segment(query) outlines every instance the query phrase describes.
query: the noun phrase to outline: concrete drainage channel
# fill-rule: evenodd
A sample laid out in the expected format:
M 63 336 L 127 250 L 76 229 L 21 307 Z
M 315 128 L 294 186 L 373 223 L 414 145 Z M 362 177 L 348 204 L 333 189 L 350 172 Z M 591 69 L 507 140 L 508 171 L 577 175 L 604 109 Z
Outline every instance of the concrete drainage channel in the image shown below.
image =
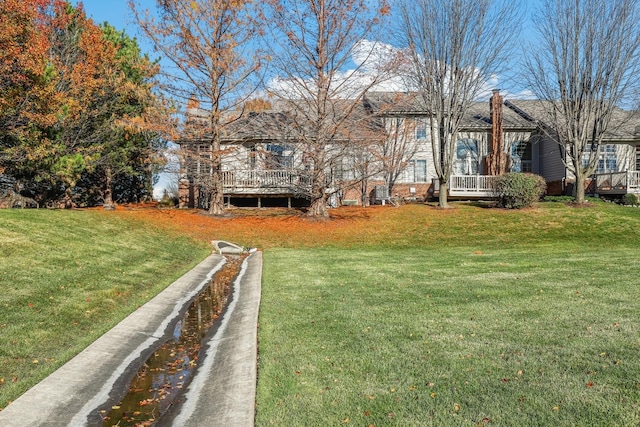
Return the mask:
M 17 399 L 0 412 L 0 425 L 5 427 L 22 426 L 101 426 L 113 407 L 118 408 L 122 398 L 138 371 L 175 333 L 179 324 L 185 320 L 192 301 L 209 286 L 215 274 L 222 271 L 226 262 L 225 254 L 246 252 L 241 248 L 227 242 L 213 241 L 217 253 L 213 254 L 115 327 L 66 364 Z M 257 321 L 261 285 L 262 253 L 253 250 L 242 262 L 239 272 L 233 283 L 227 306 L 203 340 L 197 358 L 189 361 L 196 369 L 174 384 L 180 388 L 179 399 L 166 407 L 166 417 L 148 420 L 143 425 L 206 426 L 250 426 L 254 425 L 257 351 Z M 127 410 L 125 416 L 134 419 L 133 413 L 143 411 Z M 153 400 L 159 397 L 157 392 L 163 388 L 160 383 Z

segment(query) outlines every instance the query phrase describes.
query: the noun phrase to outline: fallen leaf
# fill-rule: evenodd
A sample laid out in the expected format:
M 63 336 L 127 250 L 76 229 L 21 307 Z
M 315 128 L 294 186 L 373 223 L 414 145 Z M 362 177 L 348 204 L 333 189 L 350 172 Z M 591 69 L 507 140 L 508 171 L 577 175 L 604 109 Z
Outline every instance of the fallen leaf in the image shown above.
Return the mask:
M 460 405 L 457 403 L 455 403 L 454 406 L 454 411 L 459 411 L 460 409 Z
M 588 388 L 593 387 L 594 383 L 592 382 L 588 382 L 586 385 Z

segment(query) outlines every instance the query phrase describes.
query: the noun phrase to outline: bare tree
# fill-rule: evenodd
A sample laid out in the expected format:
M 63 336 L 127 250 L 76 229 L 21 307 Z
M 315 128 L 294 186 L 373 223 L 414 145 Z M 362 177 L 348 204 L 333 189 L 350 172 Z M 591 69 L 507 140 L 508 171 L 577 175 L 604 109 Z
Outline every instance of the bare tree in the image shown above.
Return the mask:
M 143 13 L 138 2 L 129 0 L 129 5 L 145 35 L 150 39 L 169 67 L 163 63 L 164 87 L 183 106 L 191 99 L 196 120 L 185 120 L 181 138 L 194 141 L 199 148 L 208 147 L 198 153 L 198 161 L 208 163 L 199 171 L 199 185 L 209 193 L 209 214 L 221 214 L 224 210 L 224 204 L 221 162 L 222 153 L 220 143 L 223 129 L 239 117 L 243 105 L 257 85 L 252 79 L 257 76 L 260 69 L 260 60 L 255 51 L 255 40 L 259 31 L 253 0 L 232 1 L 228 0 L 157 0 L 156 16 L 147 11 Z
M 399 31 L 400 36 L 410 51 L 414 67 L 413 74 L 417 90 L 423 99 L 426 117 L 429 127 L 436 173 L 440 184 L 439 207 L 448 208 L 448 187 L 455 163 L 455 151 L 458 134 L 463 118 L 475 100 L 487 92 L 487 81 L 504 71 L 509 58 L 511 43 L 515 40 L 519 10 L 518 3 L 489 0 L 404 0 L 400 9 L 402 18 Z
M 563 163 L 575 177 L 575 198 L 577 203 L 585 203 L 585 179 L 594 173 L 598 163 L 599 149 L 605 135 L 613 126 L 612 117 L 616 112 L 617 108 L 637 99 L 639 86 L 637 77 L 640 70 L 640 13 L 638 0 L 545 0 L 537 16 L 538 30 L 541 37 L 528 60 L 526 69 L 532 91 L 543 101 L 545 132 L 559 143 Z
M 361 105 L 364 92 L 380 81 L 380 74 L 369 73 L 364 80 L 363 66 L 378 52 L 379 45 L 364 40 L 373 36 L 373 31 L 390 11 L 385 0 L 268 0 L 267 16 L 272 24 L 273 65 L 279 77 L 270 88 L 271 95 L 287 101 L 291 127 L 295 129 L 297 144 L 303 151 L 309 175 L 310 187 L 304 195 L 310 199 L 309 216 L 328 216 L 327 209 L 331 195 L 340 191 L 331 178 L 331 166 L 337 163 L 354 138 L 351 129 L 357 120 L 353 116 Z M 355 54 L 360 56 L 360 64 L 349 70 L 350 61 Z

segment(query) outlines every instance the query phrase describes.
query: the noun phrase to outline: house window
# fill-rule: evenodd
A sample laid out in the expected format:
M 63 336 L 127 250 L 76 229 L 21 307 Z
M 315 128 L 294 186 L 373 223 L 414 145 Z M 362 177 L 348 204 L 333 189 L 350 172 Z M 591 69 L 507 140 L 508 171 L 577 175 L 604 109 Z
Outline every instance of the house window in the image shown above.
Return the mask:
M 353 171 L 351 163 L 348 158 L 339 158 L 336 162 L 334 168 L 334 178 L 337 180 L 346 180 L 353 179 Z
M 532 172 L 532 150 L 531 143 L 527 141 L 515 141 L 511 146 L 511 172 Z
M 426 125 L 423 121 L 418 120 L 416 123 L 415 134 L 415 139 L 421 140 L 422 139 L 426 139 L 427 134 L 427 130 Z
M 288 146 L 276 144 L 266 144 L 267 157 L 266 161 L 268 169 L 291 169 L 293 166 L 293 157 L 291 148 Z
M 476 139 L 465 138 L 457 141 L 456 146 L 456 158 L 455 173 L 458 175 L 470 175 L 479 173 L 479 164 L 478 143 Z
M 257 167 L 257 153 L 256 148 L 257 147 L 253 146 L 248 153 L 249 159 L 249 168 L 254 171 Z
M 600 174 L 605 173 L 618 172 L 616 146 L 612 144 L 607 144 L 599 146 L 599 150 L 597 166 L 595 173 Z M 589 147 L 583 154 L 582 162 L 584 167 L 588 166 L 591 154 L 591 150 Z
M 617 159 L 616 146 L 609 144 L 600 147 L 600 153 L 598 165 L 598 173 L 616 172 L 618 171 L 617 164 Z
M 411 160 L 408 164 L 405 173 L 407 177 L 407 182 L 427 182 L 427 169 L 426 160 Z

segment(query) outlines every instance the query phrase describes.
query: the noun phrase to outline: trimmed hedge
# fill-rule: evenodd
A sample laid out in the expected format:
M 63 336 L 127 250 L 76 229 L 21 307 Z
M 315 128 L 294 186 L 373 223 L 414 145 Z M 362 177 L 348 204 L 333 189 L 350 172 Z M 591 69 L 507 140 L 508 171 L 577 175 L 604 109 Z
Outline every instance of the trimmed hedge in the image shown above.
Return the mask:
M 496 185 L 496 192 L 498 196 L 498 206 L 509 209 L 518 209 L 531 206 L 534 202 L 539 201 L 546 189 L 546 182 L 541 176 L 529 173 L 507 173 L 497 178 Z

